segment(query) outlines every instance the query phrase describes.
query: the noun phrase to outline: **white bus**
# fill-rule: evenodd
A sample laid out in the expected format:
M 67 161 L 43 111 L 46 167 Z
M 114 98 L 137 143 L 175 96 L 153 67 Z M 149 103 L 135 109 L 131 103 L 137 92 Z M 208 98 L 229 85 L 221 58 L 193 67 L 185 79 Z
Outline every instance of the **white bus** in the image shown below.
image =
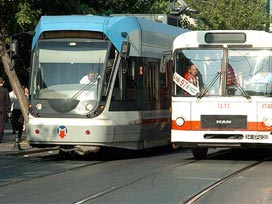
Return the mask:
M 254 147 L 269 147 L 272 143 L 272 34 L 262 31 L 240 30 L 214 30 L 210 31 L 192 31 L 180 35 L 174 40 L 173 47 L 173 57 L 174 63 L 172 103 L 172 122 L 171 139 L 172 143 L 184 147 L 191 147 L 193 155 L 197 159 L 202 159 L 207 156 L 208 148 L 225 147 L 235 148 Z M 197 74 L 193 75 L 192 71 L 187 68 L 194 64 L 197 69 Z M 189 80 L 188 75 L 198 80 L 198 85 L 195 85 Z

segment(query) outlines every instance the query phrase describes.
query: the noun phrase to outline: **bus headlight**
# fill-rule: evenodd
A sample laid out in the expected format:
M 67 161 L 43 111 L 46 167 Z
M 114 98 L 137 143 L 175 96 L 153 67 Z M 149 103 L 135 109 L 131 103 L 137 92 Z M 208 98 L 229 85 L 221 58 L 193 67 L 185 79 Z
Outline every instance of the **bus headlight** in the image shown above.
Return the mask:
M 178 117 L 176 120 L 177 127 L 178 126 L 183 126 L 185 122 L 184 118 L 182 117 Z
M 265 126 L 270 127 L 272 126 L 272 118 L 264 118 L 264 120 L 263 121 Z

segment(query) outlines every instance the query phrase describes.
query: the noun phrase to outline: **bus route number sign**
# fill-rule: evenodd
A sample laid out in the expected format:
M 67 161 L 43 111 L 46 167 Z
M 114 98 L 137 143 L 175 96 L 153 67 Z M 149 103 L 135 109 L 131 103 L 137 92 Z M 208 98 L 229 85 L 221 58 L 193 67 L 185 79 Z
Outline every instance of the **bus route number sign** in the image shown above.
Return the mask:
M 173 80 L 177 85 L 190 94 L 195 96 L 196 95 L 199 93 L 199 89 L 187 80 L 181 76 L 177 73 L 175 72 L 173 76 Z

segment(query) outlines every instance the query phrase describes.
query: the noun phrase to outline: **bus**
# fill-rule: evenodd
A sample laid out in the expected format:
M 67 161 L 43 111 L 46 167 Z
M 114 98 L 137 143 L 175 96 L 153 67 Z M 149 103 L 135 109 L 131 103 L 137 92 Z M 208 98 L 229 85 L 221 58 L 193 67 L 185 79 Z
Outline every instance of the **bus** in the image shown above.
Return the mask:
M 209 31 L 190 31 L 180 35 L 173 41 L 173 81 L 172 104 L 172 119 L 171 142 L 178 146 L 192 148 L 192 153 L 195 159 L 202 159 L 206 158 L 209 148 L 242 148 L 271 147 L 272 141 L 272 34 L 264 31 L 244 30 L 211 30 Z M 192 79 L 196 79 L 199 82 L 194 84 Z
M 27 140 L 31 146 L 41 148 L 57 146 L 63 154 L 74 152 L 81 154 L 86 154 L 90 152 L 95 152 L 102 148 L 116 148 L 138 150 L 171 144 L 171 116 L 170 112 L 172 83 L 171 64 L 169 57 L 173 42 L 178 35 L 188 31 L 182 28 L 147 20 L 143 18 L 119 16 L 66 15 L 68 16 L 42 16 L 36 27 L 32 45 L 31 69 L 30 74 L 29 121 L 27 125 Z

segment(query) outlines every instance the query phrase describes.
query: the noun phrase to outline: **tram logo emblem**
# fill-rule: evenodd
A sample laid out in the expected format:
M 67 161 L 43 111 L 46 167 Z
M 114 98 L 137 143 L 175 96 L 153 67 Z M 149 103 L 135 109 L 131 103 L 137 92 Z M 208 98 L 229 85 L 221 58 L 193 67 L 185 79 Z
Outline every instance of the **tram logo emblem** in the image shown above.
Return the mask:
M 60 138 L 61 136 L 62 140 L 67 134 L 68 131 L 66 127 L 64 126 L 59 126 L 57 130 L 57 132 Z

